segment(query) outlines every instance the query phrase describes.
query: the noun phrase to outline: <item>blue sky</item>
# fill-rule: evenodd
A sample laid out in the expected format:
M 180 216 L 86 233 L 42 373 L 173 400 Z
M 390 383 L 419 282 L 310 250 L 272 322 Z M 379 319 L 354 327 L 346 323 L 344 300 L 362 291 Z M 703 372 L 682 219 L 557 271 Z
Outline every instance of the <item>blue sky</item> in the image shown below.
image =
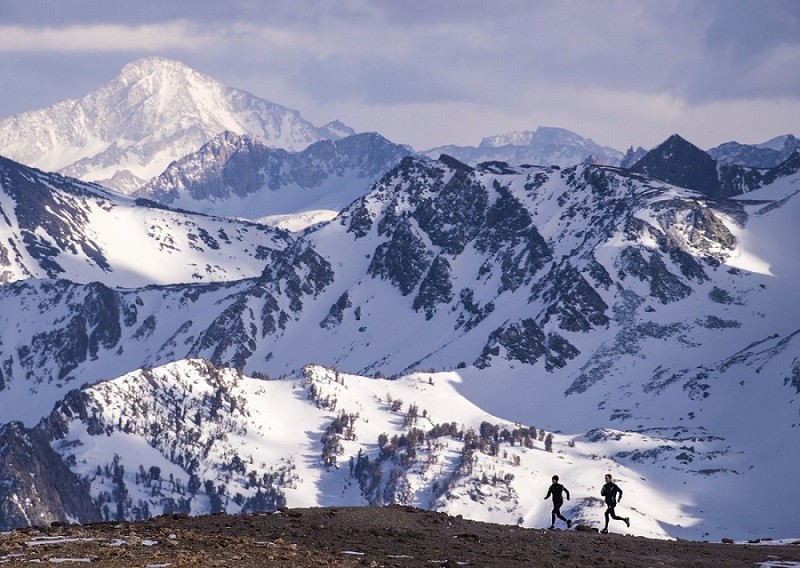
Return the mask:
M 318 125 L 338 118 L 359 131 L 377 131 L 395 142 L 409 144 L 420 150 L 444 144 L 477 145 L 483 136 L 556 125 L 616 148 L 654 146 L 675 132 L 706 149 L 731 139 L 753 144 L 787 132 L 800 136 L 800 0 L 544 1 L 520 0 L 344 0 L 340 1 L 174 0 L 5 0 L 0 3 L 0 117 L 47 106 L 64 99 L 78 97 L 112 79 L 124 64 L 150 54 L 177 59 L 227 84 L 296 110 Z

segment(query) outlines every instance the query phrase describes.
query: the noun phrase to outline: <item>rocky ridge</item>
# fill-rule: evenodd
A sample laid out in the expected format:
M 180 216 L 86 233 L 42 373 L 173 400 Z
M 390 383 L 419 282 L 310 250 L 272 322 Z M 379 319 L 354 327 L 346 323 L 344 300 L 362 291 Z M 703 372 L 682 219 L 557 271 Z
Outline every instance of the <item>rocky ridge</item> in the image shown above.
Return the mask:
M 302 151 L 292 153 L 266 145 L 251 137 L 226 132 L 214 138 L 199 150 L 171 164 L 163 173 L 135 191 L 134 196 L 150 199 L 165 205 L 213 214 L 253 219 L 320 209 L 330 209 L 333 215 L 367 192 L 375 180 L 411 153 L 407 148 L 393 144 L 375 133 L 352 135 L 336 141 L 327 140 L 314 143 Z
M 791 151 L 779 162 L 768 168 L 749 167 L 718 161 L 709 153 L 705 152 L 677 135 L 673 135 L 664 142 L 643 156 L 631 166 L 629 170 L 681 187 L 698 191 L 712 198 L 725 198 L 743 194 L 769 184 L 782 175 L 790 164 L 796 162 Z
M 720 162 L 754 168 L 774 168 L 786 161 L 800 146 L 800 140 L 790 134 L 778 137 L 761 144 L 754 145 L 731 142 L 724 143 L 708 151 L 709 155 Z
M 237 280 L 259 275 L 269 251 L 286 247 L 291 241 L 285 232 L 250 222 L 201 215 L 170 209 L 151 201 L 129 199 L 99 186 L 39 171 L 0 157 L 0 236 L 0 282 L 47 278 L 86 283 L 94 282 L 119 287 L 133 287 L 156 283 L 164 284 Z

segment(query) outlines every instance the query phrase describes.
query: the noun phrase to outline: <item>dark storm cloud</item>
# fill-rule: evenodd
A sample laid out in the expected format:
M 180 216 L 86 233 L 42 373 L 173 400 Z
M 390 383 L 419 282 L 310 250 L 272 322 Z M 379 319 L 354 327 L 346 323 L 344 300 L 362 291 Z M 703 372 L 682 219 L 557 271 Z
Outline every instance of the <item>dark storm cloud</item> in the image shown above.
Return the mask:
M 713 7 L 713 16 L 705 38 L 705 56 L 707 63 L 702 77 L 696 77 L 689 94 L 693 98 L 703 101 L 741 97 L 779 96 L 793 98 L 800 96 L 800 8 L 800 2 L 793 0 L 777 0 L 769 2 L 734 1 L 715 3 Z
M 741 58 L 753 58 L 762 57 L 781 45 L 790 44 L 797 45 L 800 41 L 800 4 L 795 0 L 774 0 L 767 2 L 748 2 L 731 0 L 727 2 L 716 4 L 714 10 L 715 16 L 708 30 L 707 39 L 709 47 L 719 50 L 729 50 L 735 56 Z

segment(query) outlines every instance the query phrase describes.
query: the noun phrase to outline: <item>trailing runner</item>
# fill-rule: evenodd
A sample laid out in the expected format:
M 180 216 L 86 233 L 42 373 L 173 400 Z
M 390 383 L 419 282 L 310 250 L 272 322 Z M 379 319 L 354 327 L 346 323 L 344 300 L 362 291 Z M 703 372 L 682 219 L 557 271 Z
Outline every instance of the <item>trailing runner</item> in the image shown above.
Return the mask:
M 550 529 L 554 529 L 556 517 L 567 523 L 567 528 L 571 528 L 572 522 L 561 514 L 560 509 L 563 504 L 563 494 L 565 494 L 568 501 L 571 498 L 568 490 L 564 486 L 559 483 L 559 477 L 555 474 L 552 478 L 552 483 L 548 490 L 547 495 L 543 498 L 546 500 L 552 496 L 553 504 L 553 508 L 551 518 L 551 524 Z

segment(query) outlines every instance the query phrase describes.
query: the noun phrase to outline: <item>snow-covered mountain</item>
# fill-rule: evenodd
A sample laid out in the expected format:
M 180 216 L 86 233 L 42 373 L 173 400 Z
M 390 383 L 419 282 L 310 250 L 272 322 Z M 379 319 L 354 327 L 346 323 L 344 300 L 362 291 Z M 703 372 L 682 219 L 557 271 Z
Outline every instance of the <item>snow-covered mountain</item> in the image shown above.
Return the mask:
M 125 197 L 99 186 L 43 172 L 0 157 L 0 282 L 45 278 L 59 278 L 81 283 L 100 282 L 113 287 L 135 287 L 158 284 L 229 281 L 258 276 L 271 250 L 284 248 L 292 242 L 286 233 L 258 224 L 173 210 L 146 200 Z
M 87 181 L 96 181 L 120 191 L 131 191 L 149 179 L 160 174 L 171 162 L 197 150 L 216 135 L 226 131 L 249 135 L 262 143 L 292 151 L 298 151 L 317 141 L 328 139 L 335 140 L 355 132 L 338 121 L 319 128 L 302 118 L 298 112 L 230 87 L 179 62 L 157 57 L 148 57 L 126 65 L 117 77 L 79 99 L 64 101 L 46 109 L 31 111 L 0 119 L 0 154 L 30 166 L 61 173 Z
M 451 156 L 465 163 L 473 166 L 483 162 L 500 161 L 512 164 L 551 165 L 568 166 L 589 163 L 615 166 L 620 164 L 624 153 L 612 148 L 599 145 L 590 139 L 584 138 L 566 129 L 550 127 L 539 127 L 534 131 L 515 132 L 484 138 L 478 147 L 448 145 L 427 150 L 420 153 L 434 159 L 443 154 Z
M 594 166 L 513 167 L 495 162 L 473 168 L 448 157 L 436 161 L 408 156 L 335 219 L 268 253 L 260 276 L 235 282 L 121 289 L 62 281 L 24 281 L 0 286 L 0 416 L 25 422 L 10 429 L 18 439 L 47 439 L 110 516 L 162 512 L 172 497 L 176 507 L 201 512 L 223 507 L 232 511 L 278 503 L 409 502 L 501 521 L 540 525 L 547 478 L 557 472 L 587 496 L 568 509 L 571 516 L 598 517 L 596 486 L 607 469 L 622 478 L 636 533 L 676 537 L 793 535 L 799 490 L 794 482 L 800 459 L 796 451 L 800 384 L 796 234 L 800 213 L 800 173 L 788 163 L 761 178 L 761 186 L 738 198 L 710 197 L 618 168 Z M 256 383 L 224 369 L 195 371 L 197 363 L 154 369 L 187 358 L 202 358 L 252 375 L 263 373 L 286 380 Z M 526 447 L 523 429 L 533 426 L 553 434 L 554 453 Z M 309 361 L 370 378 L 353 379 L 325 370 L 324 388 L 303 371 Z M 268 448 L 302 447 L 300 457 L 280 462 L 265 458 Z M 280 430 L 268 413 L 290 412 L 301 427 Z M 765 504 L 759 488 L 781 486 L 783 499 Z M 141 401 L 141 411 L 123 413 L 115 400 Z M 475 450 L 468 428 L 495 442 Z M 253 404 L 255 383 L 264 387 L 264 403 Z M 93 386 L 65 399 L 65 392 L 84 383 Z M 309 396 L 322 413 L 297 406 Z M 740 514 L 769 505 L 769 516 Z M 541 484 L 538 509 L 528 493 Z M 116 465 L 106 443 L 121 449 Z M 355 423 L 356 445 L 346 438 Z M 439 394 L 422 394 L 432 382 Z M 6 500 L 25 502 L 11 490 Z
M 309 221 L 300 225 L 329 220 L 357 198 L 366 194 L 376 180 L 412 152 L 408 148 L 394 144 L 375 133 L 356 134 L 336 141 L 327 140 L 314 143 L 302 151 L 293 153 L 269 147 L 251 137 L 226 132 L 217 136 L 199 150 L 173 163 L 161 174 L 136 191 L 134 195 L 147 198 L 168 205 L 205 213 L 273 222 L 297 229 L 297 215 Z
M 7 462 L 24 458 L 28 467 L 22 476 L 10 467 L 0 488 L 0 503 L 12 504 L 0 512 L 0 526 L 31 523 L 42 524 L 65 518 L 87 520 L 141 519 L 160 514 L 226 511 L 232 513 L 270 510 L 287 504 L 301 506 L 404 503 L 477 519 L 536 527 L 548 522 L 550 505 L 542 500 L 551 471 L 569 472 L 570 514 L 576 521 L 595 523 L 605 509 L 597 495 L 598 473 L 612 470 L 638 505 L 630 515 L 637 533 L 661 538 L 670 535 L 658 522 L 680 523 L 693 517 L 680 509 L 684 499 L 668 501 L 632 467 L 597 453 L 623 453 L 630 448 L 655 447 L 667 455 L 680 452 L 687 439 L 665 439 L 651 432 L 625 436 L 600 430 L 581 435 L 553 433 L 533 425 L 515 423 L 487 414 L 460 394 L 456 373 L 416 373 L 389 382 L 310 365 L 296 378 L 282 381 L 250 376 L 200 360 L 188 360 L 133 373 L 70 393 L 32 430 L 12 422 L 0 457 Z M 54 493 L 62 498 L 53 510 L 23 510 L 10 496 L 35 502 L 39 491 Z M 692 440 L 697 456 L 715 447 L 713 439 Z M 27 472 L 46 472 L 50 467 L 60 474 L 61 482 Z M 692 468 L 683 462 L 670 467 L 684 473 Z
M 800 146 L 800 139 L 790 134 L 773 138 L 763 143 L 755 145 L 742 144 L 734 141 L 725 143 L 709 150 L 708 154 L 718 161 L 723 163 L 758 168 L 773 168 L 778 166 L 791 156 Z

